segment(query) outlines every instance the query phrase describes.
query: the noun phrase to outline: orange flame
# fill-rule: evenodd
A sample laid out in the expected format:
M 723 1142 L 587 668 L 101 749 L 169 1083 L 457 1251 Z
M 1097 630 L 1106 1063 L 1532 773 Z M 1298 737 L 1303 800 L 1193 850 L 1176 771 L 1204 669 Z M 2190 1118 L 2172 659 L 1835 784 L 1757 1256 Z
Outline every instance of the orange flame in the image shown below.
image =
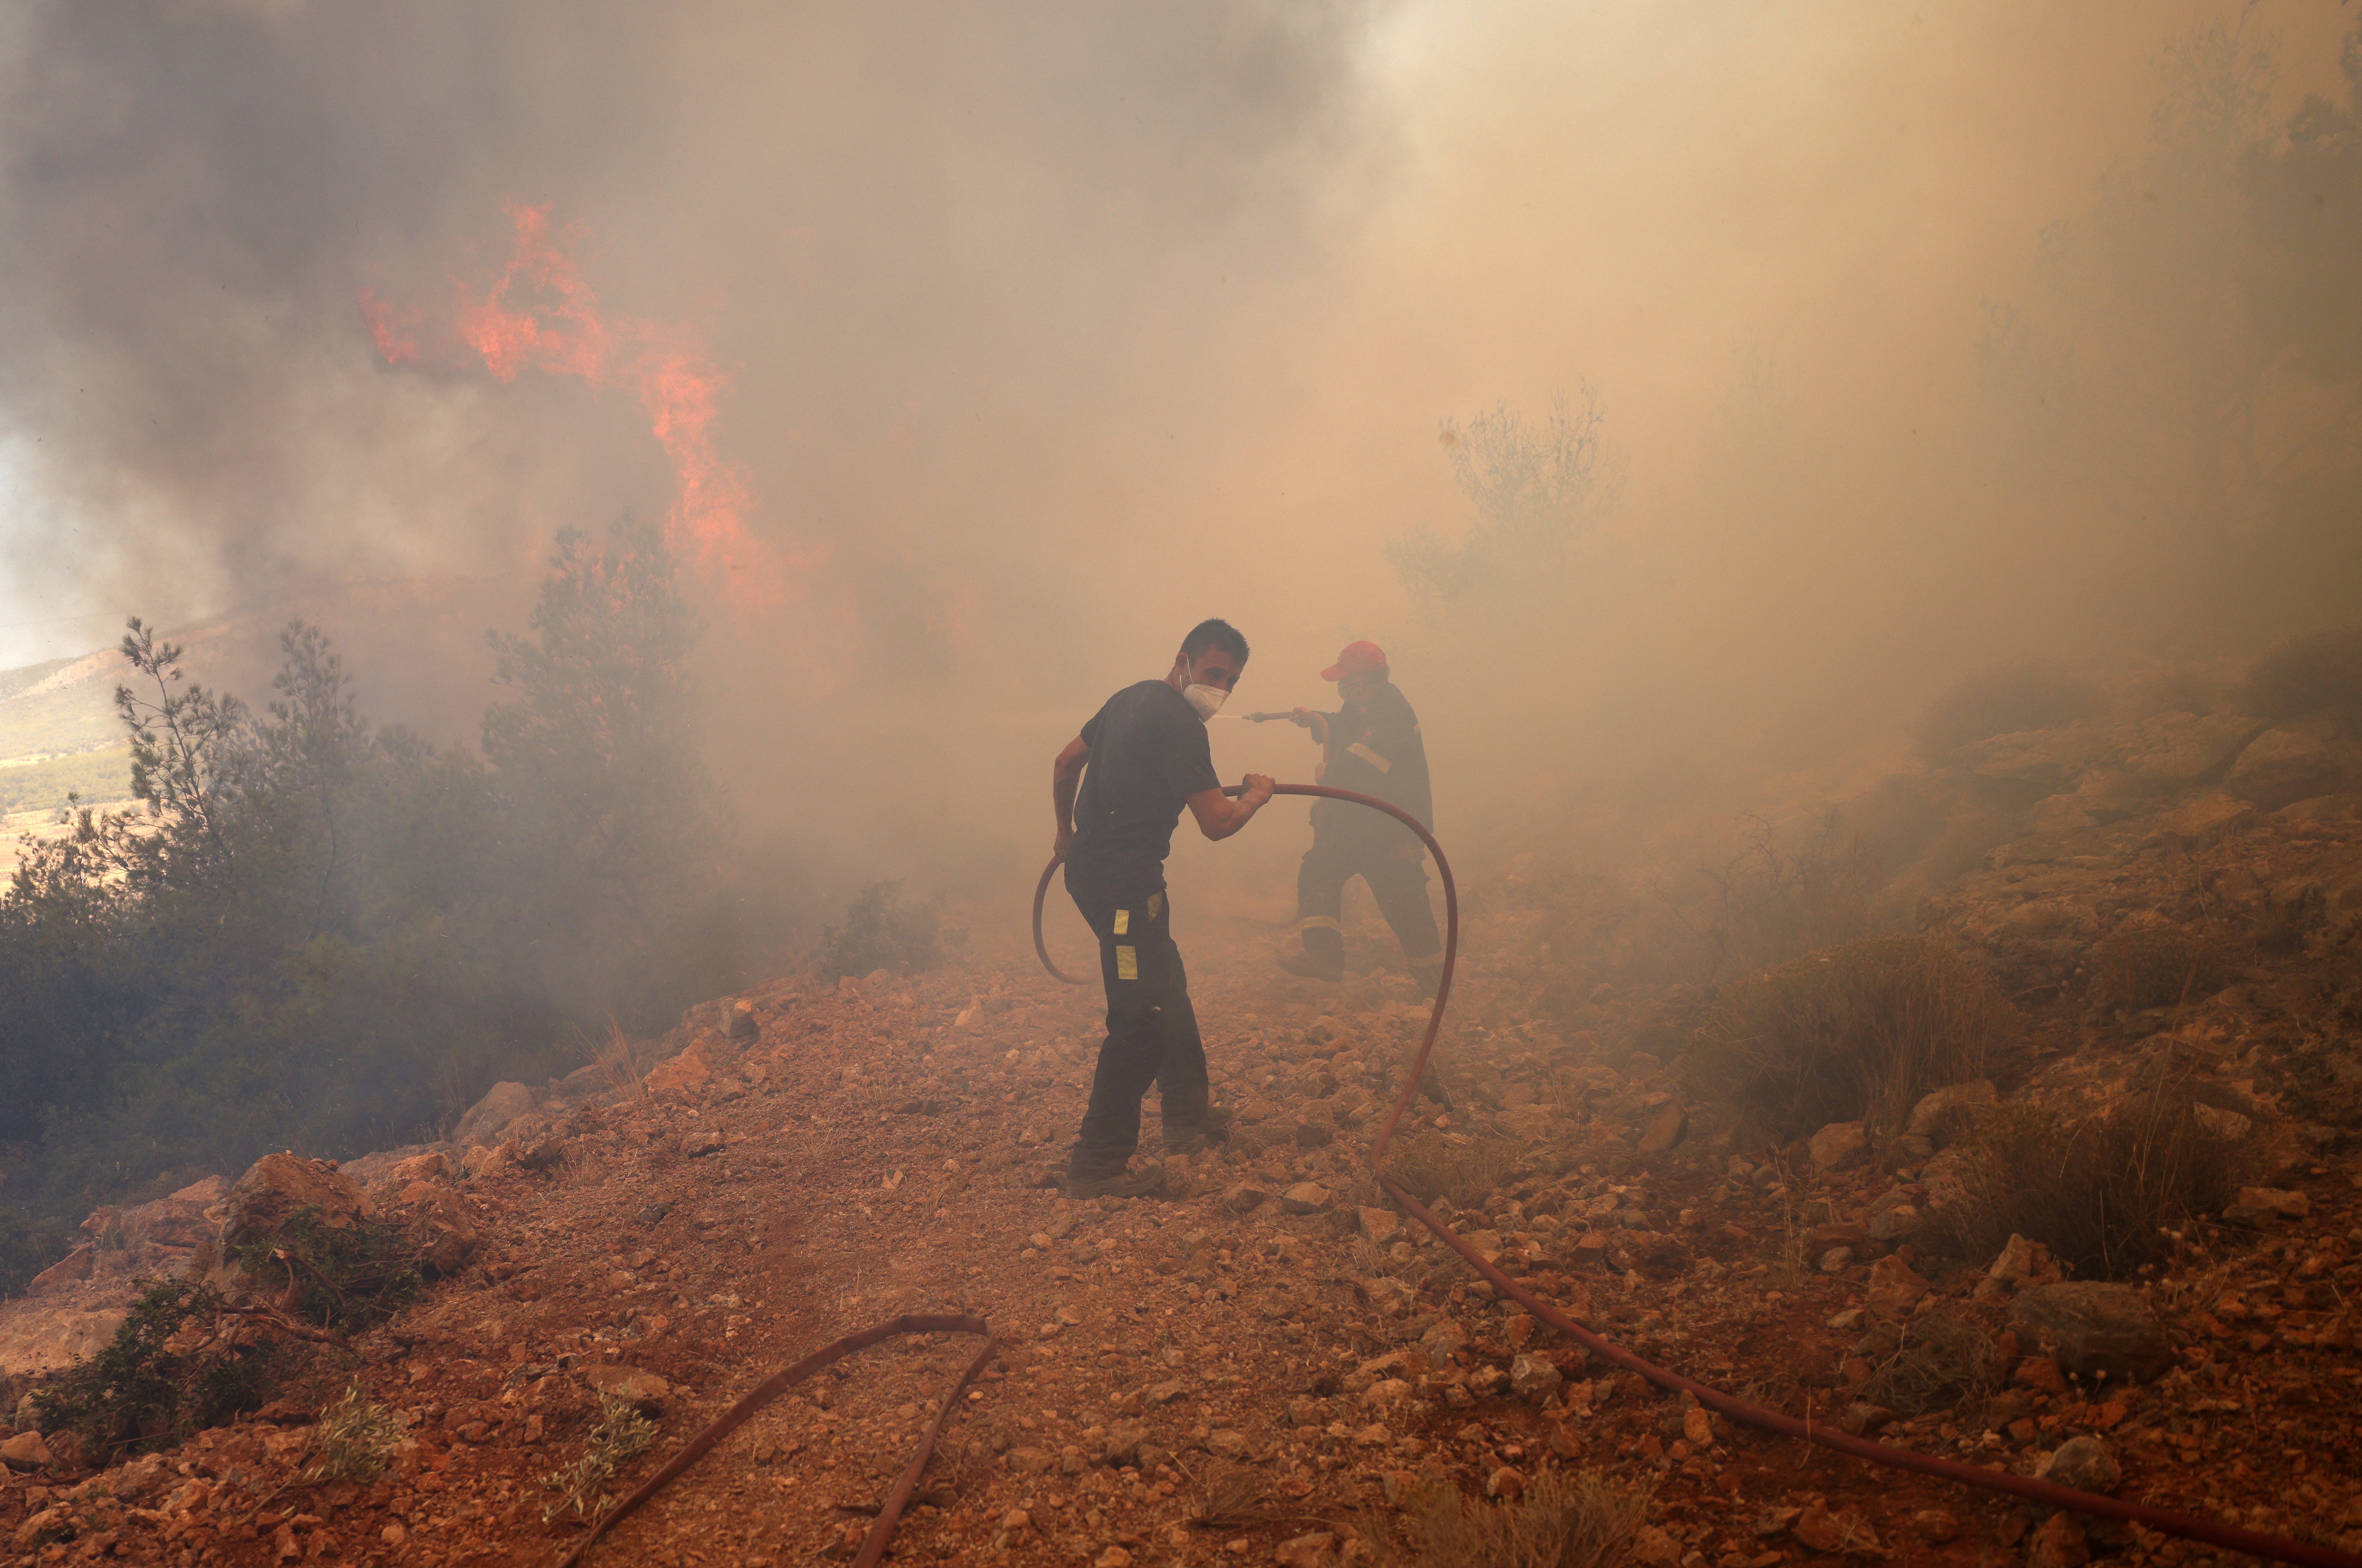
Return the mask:
M 676 492 L 667 521 L 667 541 L 698 564 L 723 574 L 725 595 L 743 609 L 770 608 L 789 597 L 787 569 L 817 565 L 810 557 L 783 559 L 747 529 L 753 494 L 744 471 L 723 459 L 713 428 L 730 377 L 701 350 L 690 330 L 624 315 L 603 316 L 595 292 L 567 248 L 588 238 L 579 226 L 552 236 L 549 206 L 512 204 L 506 207 L 514 232 L 508 264 L 480 295 L 460 282 L 457 336 L 502 383 L 526 370 L 581 379 L 596 392 L 618 386 L 635 395 L 649 414 L 653 434 L 675 469 Z M 359 297 L 363 318 L 380 355 L 390 364 L 416 364 L 422 312 L 399 310 L 364 288 Z
M 364 286 L 359 293 L 359 304 L 368 331 L 381 356 L 390 364 L 416 364 L 420 351 L 414 334 L 425 320 L 425 312 L 417 308 L 398 306 Z

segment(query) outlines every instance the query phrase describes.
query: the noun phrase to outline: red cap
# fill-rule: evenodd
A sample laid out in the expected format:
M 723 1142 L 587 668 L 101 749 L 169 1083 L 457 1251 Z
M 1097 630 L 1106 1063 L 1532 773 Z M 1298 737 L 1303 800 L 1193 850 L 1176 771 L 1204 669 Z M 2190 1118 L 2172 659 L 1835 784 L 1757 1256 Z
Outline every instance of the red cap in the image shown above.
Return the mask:
M 1368 641 L 1356 641 L 1342 648 L 1336 663 L 1321 672 L 1321 679 L 1336 682 L 1344 676 L 1353 674 L 1387 673 L 1386 656 L 1378 645 Z

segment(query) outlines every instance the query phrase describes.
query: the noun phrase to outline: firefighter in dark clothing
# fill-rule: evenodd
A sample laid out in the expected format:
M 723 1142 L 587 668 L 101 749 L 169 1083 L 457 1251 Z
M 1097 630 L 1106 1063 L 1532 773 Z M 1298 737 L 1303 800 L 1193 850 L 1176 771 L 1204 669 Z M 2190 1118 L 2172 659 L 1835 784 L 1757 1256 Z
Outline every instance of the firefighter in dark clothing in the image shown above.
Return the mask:
M 1127 1171 L 1139 1142 L 1142 1100 L 1152 1081 L 1160 1084 L 1163 1144 L 1167 1153 L 1191 1152 L 1225 1138 L 1213 1109 L 1204 1053 L 1180 955 L 1170 934 L 1171 908 L 1162 865 L 1185 805 L 1208 840 L 1224 839 L 1243 827 L 1273 795 L 1273 780 L 1250 773 L 1240 800 L 1227 798 L 1213 767 L 1205 725 L 1232 690 L 1250 654 L 1246 640 L 1225 621 L 1209 620 L 1191 629 L 1165 679 L 1139 682 L 1113 695 L 1054 761 L 1055 853 L 1065 862 L 1066 888 L 1099 942 L 1108 1023 L 1082 1127 L 1066 1165 L 1067 1197 L 1142 1196 L 1162 1185 L 1162 1167 Z
M 1429 901 L 1421 841 L 1399 822 L 1352 803 L 1323 800 L 1313 806 L 1314 842 L 1299 867 L 1297 927 L 1302 949 L 1280 954 L 1279 966 L 1292 974 L 1332 981 L 1343 977 L 1344 946 L 1341 913 L 1344 884 L 1361 875 L 1402 947 L 1415 977 L 1430 995 L 1440 978 L 1443 944 Z M 1402 808 L 1432 828 L 1431 786 L 1418 719 L 1408 701 L 1391 681 L 1385 655 L 1374 642 L 1351 643 L 1321 677 L 1339 685 L 1342 711 L 1330 714 L 1297 708 L 1289 716 L 1324 746 L 1320 782 L 1374 796 Z

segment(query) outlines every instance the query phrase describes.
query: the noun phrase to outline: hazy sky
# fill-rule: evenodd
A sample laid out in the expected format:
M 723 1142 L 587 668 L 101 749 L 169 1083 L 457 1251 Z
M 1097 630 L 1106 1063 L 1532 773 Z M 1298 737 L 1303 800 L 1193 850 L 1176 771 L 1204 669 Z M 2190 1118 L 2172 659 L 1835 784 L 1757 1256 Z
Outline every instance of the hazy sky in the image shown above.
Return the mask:
M 1037 765 L 1110 688 L 1161 670 L 1189 621 L 1227 613 L 1257 645 L 1242 707 L 1313 701 L 1338 643 L 1367 635 L 1446 668 L 1467 701 L 1429 725 L 1473 757 L 1518 754 L 1510 728 L 1550 712 L 1694 713 L 1696 723 L 1850 737 L 1989 658 L 2171 636 L 2094 596 L 2126 537 L 2076 492 L 2010 461 L 1976 371 L 1987 304 L 2025 296 L 2046 226 L 2091 210 L 2101 179 L 2141 158 L 2175 40 L 2244 8 L 2193 0 L 1562 5 L 835 6 L 428 4 L 351 9 L 276 0 L 95 7 L 56 1 L 11 8 L 0 42 L 0 666 L 105 643 L 121 613 L 192 616 L 315 577 L 435 573 L 525 584 L 553 527 L 673 507 L 676 475 L 633 388 L 526 369 L 506 382 L 457 350 L 390 365 L 363 326 L 360 293 L 412 309 L 430 339 L 491 286 L 509 253 L 512 204 L 547 204 L 601 309 L 726 377 L 712 436 L 788 590 L 747 609 L 705 581 L 733 772 L 767 778 L 768 806 L 843 811 L 905 853 L 981 834 L 1031 855 Z M 1558 627 L 1485 628 L 1421 617 L 1383 553 L 1410 529 L 1466 520 L 1437 430 L 1501 403 L 1534 414 L 1587 384 L 1606 408 L 1624 497 Z M 2246 17 L 2248 38 L 2276 40 L 2275 120 L 2308 92 L 2338 93 L 2337 48 L 2356 12 L 2332 0 L 2268 0 Z M 847 756 L 901 774 L 963 754 L 990 778 L 915 833 L 899 794 L 849 805 L 826 785 Z

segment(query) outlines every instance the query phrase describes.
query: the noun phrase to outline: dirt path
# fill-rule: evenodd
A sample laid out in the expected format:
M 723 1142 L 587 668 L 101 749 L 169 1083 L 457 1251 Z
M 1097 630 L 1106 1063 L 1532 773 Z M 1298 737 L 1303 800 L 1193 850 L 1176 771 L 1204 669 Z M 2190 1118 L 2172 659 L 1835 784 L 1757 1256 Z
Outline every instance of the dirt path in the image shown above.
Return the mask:
M 29 1561 L 551 1562 L 580 1528 L 540 1482 L 582 1452 L 592 1379 L 654 1374 L 661 1434 L 608 1488 L 619 1496 L 765 1375 L 832 1338 L 903 1310 L 976 1310 L 1002 1334 L 1002 1355 L 966 1399 L 895 1544 L 899 1561 L 985 1563 L 1332 1562 L 1363 1559 L 1419 1474 L 1441 1474 L 1473 1495 L 1512 1496 L 1547 1465 L 1591 1466 L 1653 1494 L 1642 1562 L 1756 1568 L 1876 1545 L 1889 1562 L 2071 1564 L 2096 1549 L 2178 1562 L 2185 1552 L 2121 1532 L 2061 1530 L 2017 1506 L 1746 1433 L 1552 1344 L 1430 1241 L 1392 1230 L 1361 1169 L 1369 1133 L 1424 1015 L 1406 978 L 1381 974 L 1327 988 L 1272 975 L 1256 947 L 1218 931 L 1189 944 L 1220 1095 L 1239 1112 L 1238 1139 L 1219 1159 L 1172 1162 L 1169 1198 L 1072 1204 L 1043 1184 L 1078 1121 L 1097 1039 L 1097 999 L 1008 954 L 914 979 L 757 990 L 754 1039 L 702 1031 L 654 1099 L 576 1114 L 561 1161 L 541 1175 L 509 1166 L 466 1187 L 486 1240 L 472 1269 L 361 1346 L 360 1381 L 410 1432 L 377 1485 L 274 1491 L 301 1463 L 305 1408 L 201 1436 L 138 1507 L 11 1480 L 0 1531 Z M 1600 1002 L 1595 1031 L 1544 1019 L 1506 955 L 1540 940 L 1516 918 L 1476 929 L 1469 982 L 1445 1038 L 1451 1110 L 1419 1107 L 1432 1148 L 1503 1147 L 1523 1160 L 1462 1200 L 1456 1222 L 1544 1292 L 1647 1356 L 1794 1412 L 1841 1421 L 1859 1402 L 1868 1264 L 1890 1255 L 1924 1269 L 1937 1299 L 2002 1322 L 1983 1276 L 1870 1238 L 1863 1220 L 1915 1166 L 1783 1167 L 1763 1177 L 1728 1150 L 1664 1140 L 1671 1087 L 1630 1041 L 1652 998 Z M 2193 1263 L 2160 1297 L 2182 1348 L 2177 1371 L 2140 1389 L 2081 1388 L 2027 1364 L 1984 1405 L 1892 1417 L 1882 1439 L 2025 1470 L 2076 1433 L 2102 1434 L 2124 1469 L 2123 1494 L 2332 1540 L 2362 1529 L 2351 1455 L 2362 1165 L 2349 1153 L 2290 1173 L 2310 1212 Z M 848 1551 L 973 1346 L 949 1336 L 865 1352 L 777 1402 L 613 1535 L 597 1562 L 762 1567 Z

